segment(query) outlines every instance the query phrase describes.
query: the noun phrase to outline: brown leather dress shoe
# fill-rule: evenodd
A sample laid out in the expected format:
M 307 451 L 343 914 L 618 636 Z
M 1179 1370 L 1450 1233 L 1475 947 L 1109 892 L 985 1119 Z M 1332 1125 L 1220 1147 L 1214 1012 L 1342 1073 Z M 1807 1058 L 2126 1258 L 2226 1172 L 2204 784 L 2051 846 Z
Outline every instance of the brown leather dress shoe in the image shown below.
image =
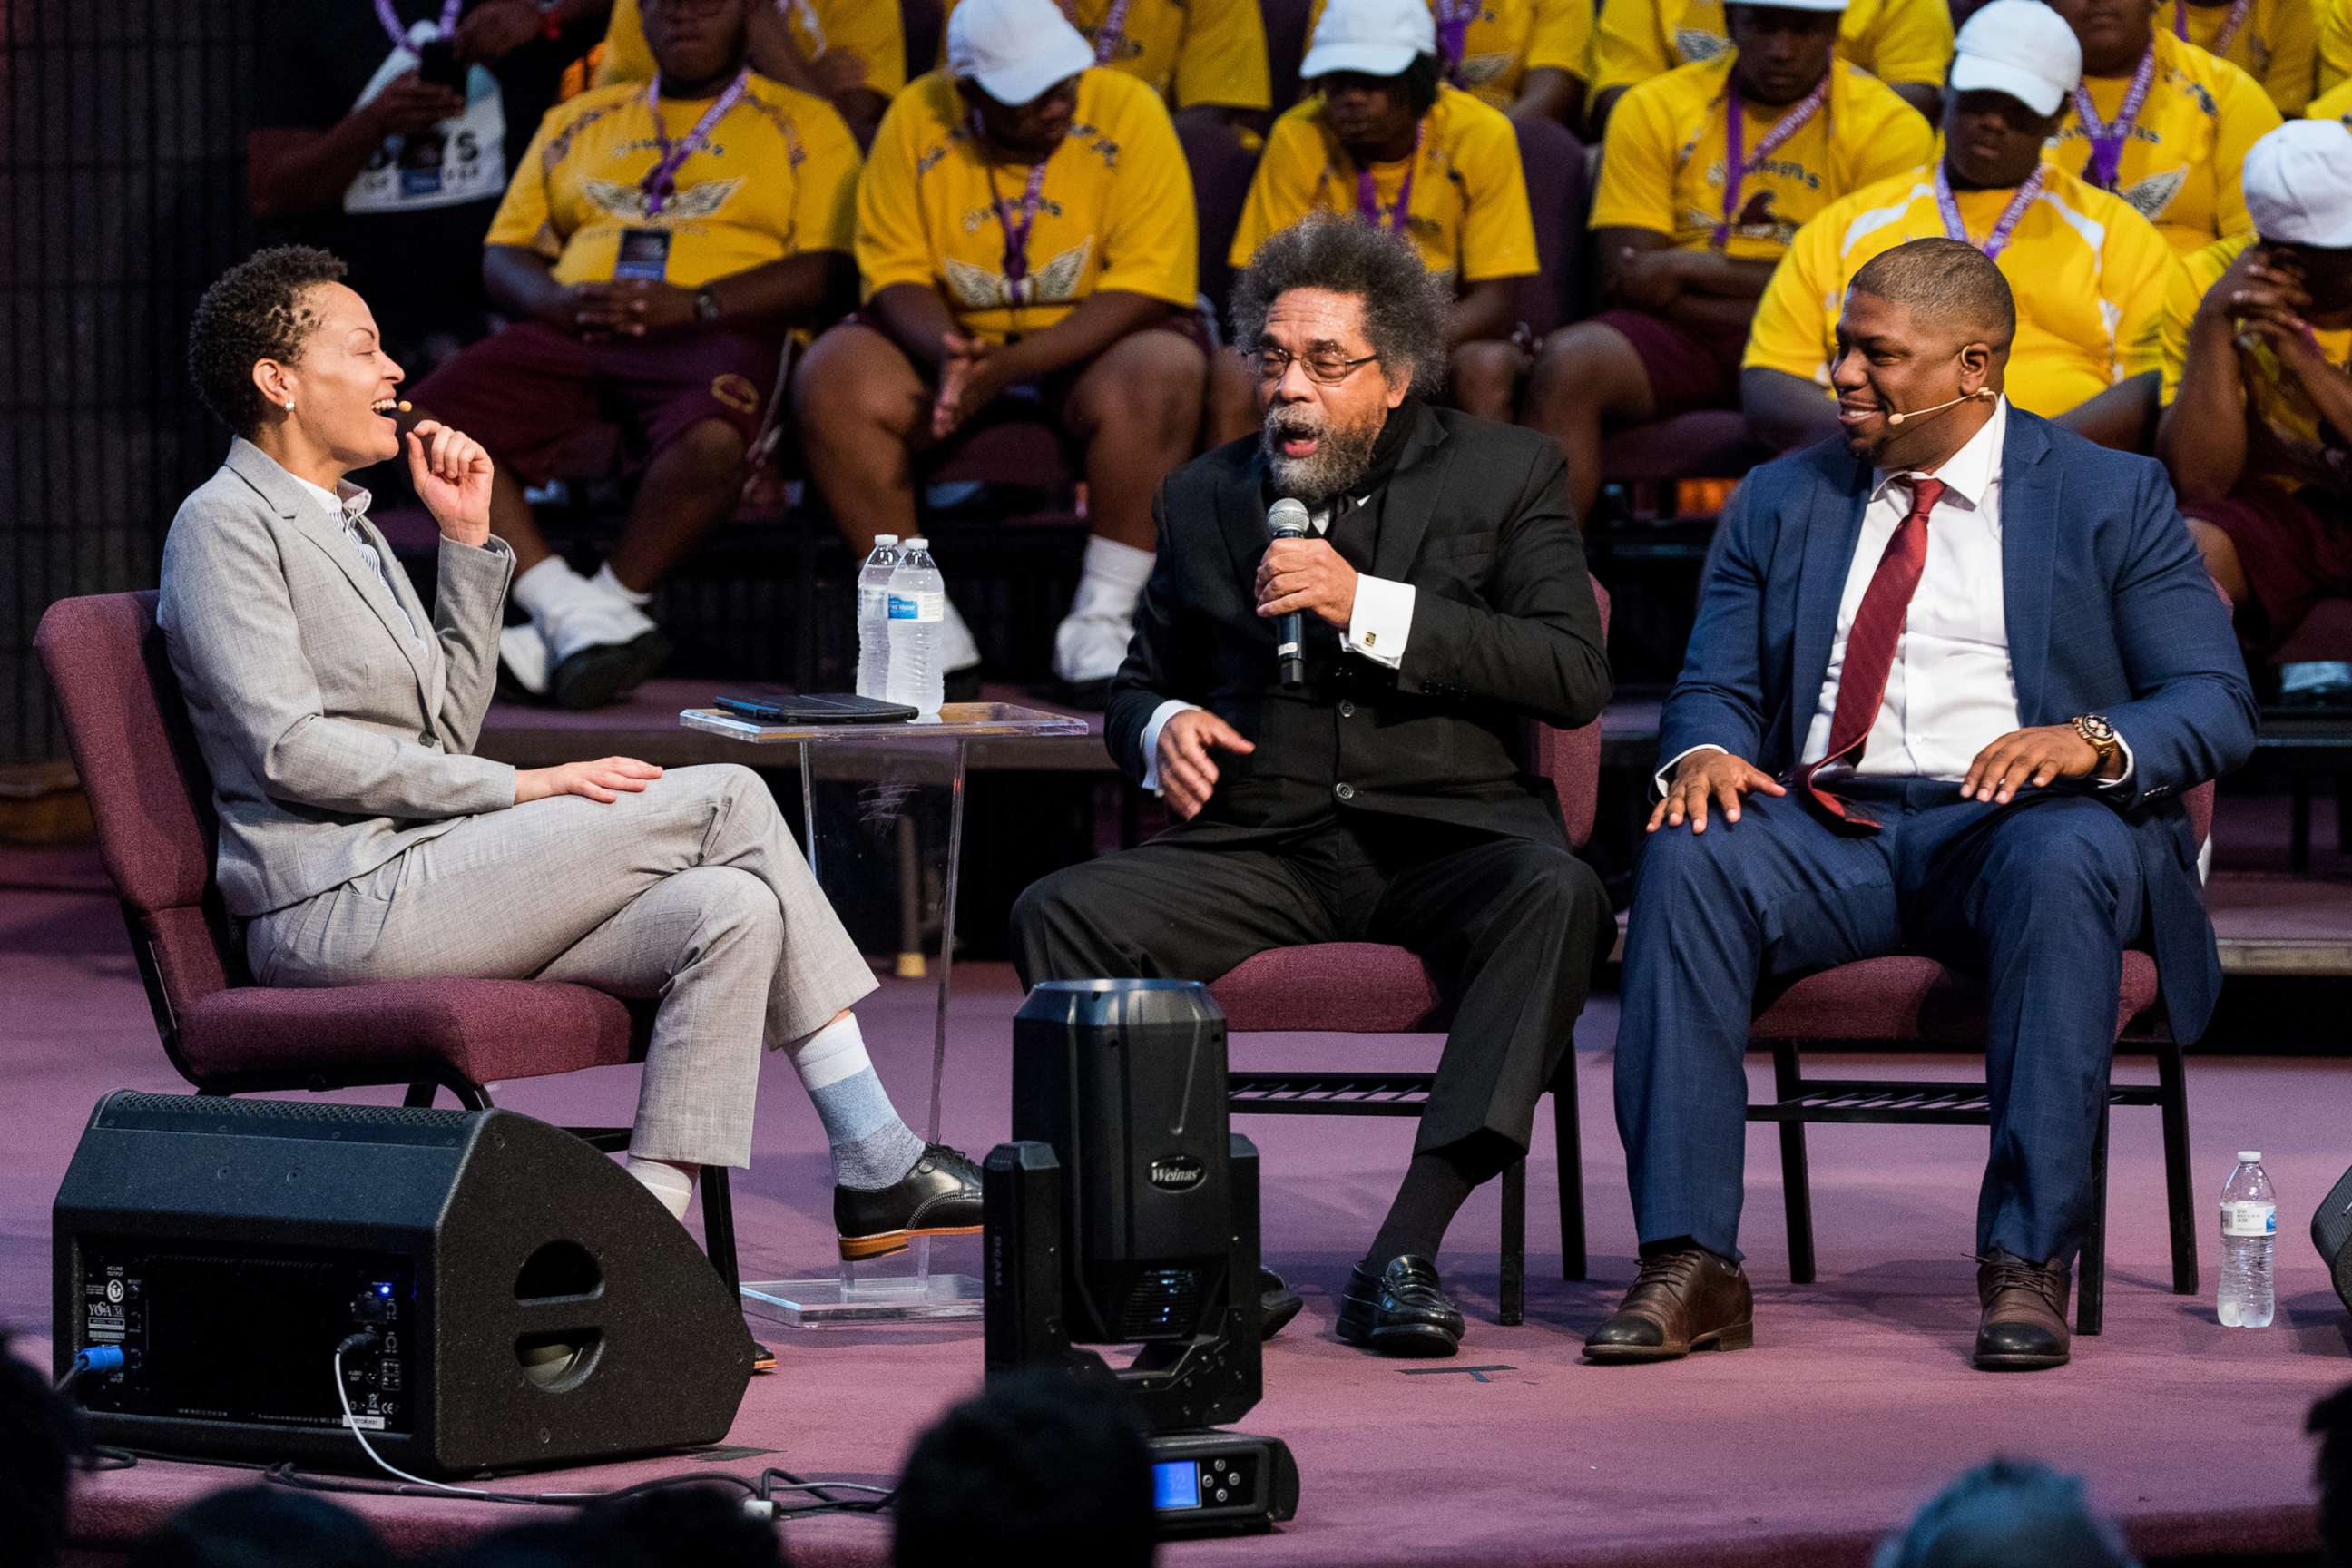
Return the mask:
M 2062 1366 L 2070 1359 L 2070 1335 L 2065 1317 L 2071 1274 L 2063 1264 L 2036 1265 L 1998 1250 L 1979 1261 L 1978 1286 L 1983 1310 L 1974 1349 L 1973 1363 L 1982 1370 L 2032 1370 Z
M 1751 1289 L 1739 1265 L 1703 1248 L 1693 1247 L 1646 1258 L 1617 1312 L 1596 1328 L 1585 1341 L 1585 1358 L 1597 1363 L 1635 1363 L 1677 1359 L 1695 1351 L 1747 1349 L 1753 1344 Z

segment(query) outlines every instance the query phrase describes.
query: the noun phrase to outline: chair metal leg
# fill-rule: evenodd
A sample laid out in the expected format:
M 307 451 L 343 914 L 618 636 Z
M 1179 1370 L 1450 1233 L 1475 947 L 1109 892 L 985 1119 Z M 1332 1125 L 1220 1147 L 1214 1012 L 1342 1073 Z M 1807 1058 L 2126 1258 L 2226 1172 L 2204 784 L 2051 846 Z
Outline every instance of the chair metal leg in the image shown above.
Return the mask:
M 740 1289 L 729 1171 L 724 1165 L 706 1164 L 701 1168 L 699 1184 L 703 1203 L 707 1257 L 731 1296 Z
M 437 1092 L 437 1085 L 430 1081 L 419 1081 L 408 1086 L 403 1103 L 405 1108 L 417 1109 L 426 1109 L 432 1106 Z
M 2109 1143 L 2110 1106 L 2103 1097 L 2092 1155 L 2092 1184 L 2091 1205 L 2084 1243 L 2077 1261 L 2076 1333 L 2094 1337 L 2102 1331 L 2104 1314 L 2104 1279 L 2107 1220 L 2107 1172 Z
M 1803 1122 L 1785 1120 L 1779 1124 L 1790 1279 L 1798 1285 L 1814 1283 L 1816 1273 L 1808 1159 Z M 1803 1092 L 1796 1041 L 1780 1040 L 1772 1043 L 1776 1095 L 1783 1102 Z
M 2200 1288 L 2197 1233 L 2198 1211 L 2192 1194 L 2183 1050 L 2178 1043 L 2168 1039 L 2158 1046 L 2156 1054 L 2159 1080 L 2167 1197 L 2172 1256 L 2172 1289 L 2178 1295 L 2195 1295 Z
M 1580 1105 L 1573 1047 L 1562 1065 L 1553 1084 L 1553 1108 L 1563 1279 L 1582 1282 L 1590 1275 L 1581 1175 Z
M 1512 1162 L 1501 1174 L 1501 1238 L 1499 1265 L 1498 1322 L 1506 1326 L 1517 1326 L 1524 1321 L 1526 1259 L 1526 1162 L 1524 1158 Z

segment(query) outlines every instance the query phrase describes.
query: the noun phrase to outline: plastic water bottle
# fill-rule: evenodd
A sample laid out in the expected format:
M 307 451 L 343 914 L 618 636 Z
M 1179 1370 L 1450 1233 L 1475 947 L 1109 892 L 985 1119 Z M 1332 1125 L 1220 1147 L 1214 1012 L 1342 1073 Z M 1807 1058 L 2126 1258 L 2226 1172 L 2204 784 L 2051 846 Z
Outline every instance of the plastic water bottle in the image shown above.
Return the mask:
M 858 649 L 856 690 L 860 697 L 882 700 L 886 691 L 889 653 L 887 601 L 890 580 L 898 560 L 898 535 L 877 534 L 874 549 L 862 565 L 856 580 L 856 606 Z
M 925 718 L 937 714 L 944 699 L 940 646 L 944 630 L 945 595 L 941 576 L 922 537 L 908 538 L 889 580 L 887 601 L 888 650 L 886 693 L 887 700 L 912 706 Z
M 2218 1305 L 2219 1321 L 2224 1326 L 2253 1329 L 2270 1326 L 2274 1314 L 2273 1258 L 2276 1226 L 2275 1192 L 2263 1167 L 2260 1151 L 2240 1151 L 2221 1200 L 2221 1258 Z

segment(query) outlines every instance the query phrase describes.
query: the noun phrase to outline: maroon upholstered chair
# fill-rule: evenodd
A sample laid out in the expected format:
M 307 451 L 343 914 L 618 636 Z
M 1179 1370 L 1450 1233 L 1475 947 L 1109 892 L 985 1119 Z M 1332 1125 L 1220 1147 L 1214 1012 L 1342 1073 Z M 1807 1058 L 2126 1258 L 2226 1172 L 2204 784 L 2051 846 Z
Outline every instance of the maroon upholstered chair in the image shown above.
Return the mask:
M 1447 1026 L 1445 1005 L 1435 979 L 1418 957 L 1401 946 L 1342 942 L 1276 949 L 1255 954 L 1210 985 L 1233 1033 L 1285 1032 L 1441 1033 Z M 1433 1072 L 1236 1071 L 1229 1073 L 1229 1100 L 1234 1113 L 1419 1117 L 1426 1103 Z M 1594 826 L 1601 758 L 1601 721 L 1571 731 L 1532 725 L 1529 763 L 1555 785 L 1570 843 L 1581 847 Z M 1587 1272 L 1575 1065 L 1571 1045 L 1552 1086 L 1564 1279 L 1583 1279 Z M 1507 1325 L 1522 1321 L 1525 1270 L 1525 1161 L 1517 1161 L 1503 1172 L 1499 1321 Z M 1609 597 L 1597 581 L 1592 584 L 1605 638 L 1610 610 Z
M 1574 134 L 1554 121 L 1517 124 L 1517 140 L 1536 235 L 1540 269 L 1538 276 L 1525 280 L 1518 301 L 1519 315 L 1540 342 L 1543 335 L 1580 312 L 1585 229 L 1588 201 L 1586 149 Z
M 174 1068 L 202 1094 L 406 1084 L 406 1104 L 425 1107 L 444 1087 L 469 1110 L 489 1107 L 488 1083 L 643 1060 L 651 1012 L 587 986 L 564 983 L 469 979 L 398 981 L 333 988 L 265 987 L 253 983 L 214 878 L 217 829 L 209 782 L 156 623 L 152 591 L 61 599 L 45 613 L 35 638 L 97 826 L 102 859 L 116 888 L 163 1046 Z M 737 1282 L 730 1190 L 724 1167 L 705 1167 L 702 1183 L 709 1256 L 731 1289 Z M 573 1129 L 605 1150 L 625 1147 L 626 1129 Z
M 1770 1047 L 1775 1067 L 1775 1098 L 1748 1107 L 1748 1120 L 1779 1123 L 1792 1281 L 1802 1285 L 1815 1279 L 1805 1123 L 1820 1122 L 1990 1126 L 1990 1113 L 1984 1082 L 1824 1079 L 1804 1078 L 1799 1056 L 1803 1047 L 1881 1050 L 1892 1046 L 1981 1049 L 1988 1001 L 1980 985 L 1928 957 L 1905 954 L 1855 962 L 1798 978 L 1763 1004 L 1751 1027 L 1751 1041 Z M 2103 1321 L 2108 1110 L 2116 1106 L 2155 1106 L 2162 1116 L 2174 1292 L 2186 1295 L 2197 1290 L 2196 1211 L 2189 1186 L 2185 1075 L 2180 1044 L 2171 1038 L 2159 1009 L 2156 961 L 2144 952 L 2126 952 L 2116 1023 L 2119 1041 L 2152 1050 L 2159 1077 L 2156 1085 L 2111 1083 L 2094 1144 L 2094 1199 L 2089 1228 L 2078 1267 L 2077 1331 L 2086 1335 L 2099 1333 Z M 2182 795 L 2200 847 L 2210 833 L 2215 787 L 2209 783 Z

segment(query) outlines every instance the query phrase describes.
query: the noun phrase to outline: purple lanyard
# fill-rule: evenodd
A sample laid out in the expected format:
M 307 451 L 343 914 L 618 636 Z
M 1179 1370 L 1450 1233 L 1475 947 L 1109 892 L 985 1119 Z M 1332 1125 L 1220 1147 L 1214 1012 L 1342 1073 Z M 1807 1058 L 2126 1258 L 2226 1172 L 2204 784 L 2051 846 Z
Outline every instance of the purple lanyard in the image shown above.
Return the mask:
M 1377 228 L 1385 226 L 1400 236 L 1406 236 L 1412 192 L 1418 163 L 1425 142 L 1426 121 L 1416 128 L 1416 138 L 1390 220 L 1384 226 L 1381 216 L 1373 174 L 1369 166 L 1360 169 L 1357 177 L 1357 203 L 1360 218 Z
M 2252 0 L 2235 0 L 2220 31 L 2208 47 L 2216 57 L 2225 56 L 2252 10 Z M 2176 37 L 2189 42 L 2189 8 L 2186 0 L 2175 0 L 2174 19 Z
M 2152 43 L 2137 65 L 2116 120 L 2112 123 L 2100 121 L 2086 85 L 2077 85 L 2073 99 L 2079 121 L 2091 144 L 2091 153 L 2082 177 L 2104 190 L 2113 191 L 2117 180 L 2121 157 L 2150 88 L 2156 66 Z
M 1123 42 L 1126 21 L 1131 0 L 1114 0 L 1092 37 L 1096 63 L 1098 67 L 1110 64 Z M 1066 0 L 1065 12 L 1074 26 L 1078 26 L 1075 13 L 1075 0 Z
M 1003 273 L 1012 303 L 1024 302 L 1027 293 L 1028 249 L 1032 228 L 1042 205 L 1042 188 L 1047 165 L 1044 161 L 1032 165 L 1021 202 L 1017 222 L 1007 209 L 1008 204 L 996 195 L 993 171 L 988 169 L 992 203 L 1003 234 Z M 982 121 L 975 111 L 970 121 L 973 142 L 986 167 L 986 144 Z
M 391 0 L 373 0 L 380 23 L 395 47 L 407 47 L 409 30 L 402 26 Z M 446 38 L 453 35 L 464 0 L 444 0 L 437 26 L 437 37 Z
M 2025 212 L 2043 192 L 2044 168 L 2037 167 L 2013 195 L 1983 244 L 1979 247 L 1989 259 L 1998 260 Z M 1969 237 L 1942 163 L 1937 163 L 1934 177 L 1934 189 L 1947 237 L 1968 243 Z
M 1484 0 L 1435 0 L 1434 7 L 1439 46 L 1439 56 L 1450 79 L 1461 86 L 1462 65 L 1466 50 L 1466 35 L 1469 27 L 1482 14 Z
M 641 183 L 646 216 L 658 216 L 676 187 L 676 177 L 684 163 L 705 146 L 716 126 L 741 100 L 747 89 L 749 73 L 747 68 L 740 73 L 719 97 L 705 110 L 684 140 L 671 142 L 660 115 L 660 78 L 657 72 L 648 87 L 646 100 L 661 151 L 658 159 Z
M 1727 149 L 1723 220 L 1713 231 L 1713 246 L 1719 250 L 1725 248 L 1740 211 L 1744 179 L 1806 126 L 1825 103 L 1830 80 L 1827 74 L 1809 95 L 1771 127 L 1759 143 L 1752 158 L 1744 158 L 1744 107 L 1735 81 L 1727 88 Z

